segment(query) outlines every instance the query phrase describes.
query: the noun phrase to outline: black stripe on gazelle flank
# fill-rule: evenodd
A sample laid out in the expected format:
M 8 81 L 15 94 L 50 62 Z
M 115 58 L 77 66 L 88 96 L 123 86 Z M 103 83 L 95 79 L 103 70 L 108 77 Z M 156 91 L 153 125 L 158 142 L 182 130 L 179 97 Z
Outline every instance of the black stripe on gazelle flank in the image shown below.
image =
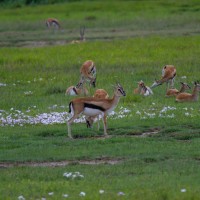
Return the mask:
M 76 95 L 78 95 L 77 92 L 76 88 L 74 87 L 73 86 L 73 91 L 74 91 Z
M 88 108 L 95 109 L 102 111 L 106 111 L 105 110 L 103 107 L 96 105 L 88 103 L 84 103 L 84 107 Z
M 69 105 L 69 113 L 71 113 L 71 108 L 72 102 L 70 102 Z

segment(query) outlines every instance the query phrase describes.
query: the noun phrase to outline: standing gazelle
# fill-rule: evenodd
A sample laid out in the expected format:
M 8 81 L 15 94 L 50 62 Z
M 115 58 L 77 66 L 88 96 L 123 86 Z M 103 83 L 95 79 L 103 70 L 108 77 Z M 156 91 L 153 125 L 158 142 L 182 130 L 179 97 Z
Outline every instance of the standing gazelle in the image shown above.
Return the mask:
M 67 121 L 68 129 L 68 135 L 71 139 L 72 138 L 71 131 L 71 126 L 72 122 L 76 119 L 82 114 L 86 115 L 87 116 L 93 116 L 102 115 L 103 122 L 104 128 L 104 134 L 106 137 L 107 133 L 107 114 L 114 110 L 117 105 L 119 102 L 121 96 L 126 96 L 126 94 L 123 88 L 120 84 L 117 84 L 115 87 L 114 95 L 112 98 L 106 99 L 98 99 L 94 97 L 87 97 L 77 98 L 73 100 L 69 103 L 69 111 L 72 115 L 72 117 Z
M 180 82 L 181 84 L 181 88 L 178 90 L 174 88 L 168 89 L 166 93 L 166 97 L 172 97 L 176 96 L 181 93 L 185 92 L 187 90 L 191 89 L 189 85 L 186 83 Z
M 159 80 L 154 80 L 156 81 L 152 84 L 151 88 L 157 87 L 157 86 L 161 85 L 166 82 L 167 86 L 167 90 L 169 88 L 169 84 L 170 84 L 170 88 L 173 88 L 174 84 L 174 82 L 176 74 L 176 68 L 172 65 L 165 65 L 162 70 L 162 78 Z
M 80 81 L 88 81 L 90 82 L 90 86 L 91 84 L 94 88 L 96 85 L 96 67 L 93 61 L 91 60 L 86 60 L 88 61 L 84 62 L 80 69 L 81 78 Z
M 46 26 L 49 28 L 54 27 L 52 28 L 59 29 L 60 28 L 60 24 L 58 20 L 54 18 L 48 18 L 46 21 Z
M 192 94 L 188 93 L 181 93 L 176 96 L 176 102 L 193 102 L 198 101 L 200 88 L 200 84 L 198 82 L 194 82 L 194 86 Z

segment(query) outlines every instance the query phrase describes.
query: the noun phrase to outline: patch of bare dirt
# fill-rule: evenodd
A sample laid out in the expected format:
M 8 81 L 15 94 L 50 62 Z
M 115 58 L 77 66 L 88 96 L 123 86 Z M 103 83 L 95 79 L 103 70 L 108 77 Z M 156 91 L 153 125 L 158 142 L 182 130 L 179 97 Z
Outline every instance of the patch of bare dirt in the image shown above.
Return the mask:
M 26 166 L 33 167 L 61 167 L 69 165 L 92 165 L 107 164 L 114 165 L 119 163 L 122 162 L 122 159 L 104 158 L 100 159 L 88 160 L 75 160 L 71 161 L 65 160 L 67 161 L 63 161 L 39 162 L 0 162 L 0 168 L 18 167 Z

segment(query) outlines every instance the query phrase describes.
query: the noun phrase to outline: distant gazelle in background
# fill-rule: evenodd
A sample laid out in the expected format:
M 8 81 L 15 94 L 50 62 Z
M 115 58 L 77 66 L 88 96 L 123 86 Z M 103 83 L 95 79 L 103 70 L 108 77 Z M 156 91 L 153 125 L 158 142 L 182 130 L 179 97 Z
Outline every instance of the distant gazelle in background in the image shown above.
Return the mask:
M 187 90 L 191 89 L 189 85 L 186 83 L 180 82 L 181 84 L 181 88 L 178 90 L 174 88 L 168 89 L 166 93 L 166 97 L 172 97 L 176 96 L 181 93 L 185 92 Z
M 152 84 L 151 88 L 153 88 L 163 84 L 164 83 L 168 84 L 167 85 L 167 89 L 175 87 L 174 86 L 174 82 L 176 74 L 176 68 L 172 65 L 165 65 L 162 70 L 162 76 L 160 80 L 154 80 L 156 81 Z
M 193 91 L 190 95 L 190 93 L 181 93 L 176 96 L 176 102 L 194 102 L 198 101 L 199 96 L 200 86 L 199 82 L 194 82 L 194 86 Z
M 94 88 L 96 85 L 96 67 L 93 61 L 92 60 L 88 60 L 84 62 L 80 69 L 80 81 L 82 82 L 89 81 L 90 85 L 92 85 Z
M 69 104 L 69 113 L 73 114 L 72 115 L 72 117 L 67 121 L 68 131 L 68 135 L 71 139 L 72 138 L 71 131 L 71 125 L 74 120 L 78 118 L 81 114 L 85 115 L 89 117 L 91 116 L 92 117 L 99 115 L 103 116 L 102 117 L 104 128 L 104 135 L 107 136 L 107 114 L 114 110 L 115 108 L 118 104 L 121 96 L 126 96 L 126 94 L 123 88 L 120 84 L 115 85 L 115 89 L 114 94 L 112 98 L 104 99 L 98 99 L 94 97 L 85 97 L 73 99 Z
M 53 18 L 49 18 L 46 20 L 46 24 L 47 28 L 51 29 L 49 28 L 58 29 L 60 28 L 60 23 L 57 19 Z
M 86 38 L 85 40 L 85 25 L 84 27 L 80 27 L 80 39 L 79 40 L 75 40 L 71 41 L 71 44 L 82 43 L 80 42 L 85 42 Z
M 93 97 L 97 99 L 107 99 L 109 98 L 109 94 L 103 89 L 97 89 L 94 94 Z M 100 127 L 99 122 L 100 119 L 98 118 L 101 116 L 97 115 L 99 116 L 91 116 L 87 117 L 86 115 L 86 123 L 88 128 L 91 128 L 93 124 L 95 121 L 96 119 L 98 122 L 98 124 L 97 129 L 98 131 Z
M 134 94 L 139 94 L 143 96 L 148 96 L 153 94 L 153 91 L 149 88 L 151 87 L 146 86 L 142 80 L 138 82 L 138 88 L 134 89 Z

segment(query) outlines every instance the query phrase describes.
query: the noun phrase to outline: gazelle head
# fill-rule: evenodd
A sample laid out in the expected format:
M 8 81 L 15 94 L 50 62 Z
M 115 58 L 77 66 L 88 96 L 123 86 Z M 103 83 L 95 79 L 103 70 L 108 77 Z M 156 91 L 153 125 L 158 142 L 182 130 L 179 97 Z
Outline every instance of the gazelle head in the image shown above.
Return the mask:
M 115 91 L 115 95 L 118 96 L 126 96 L 126 93 L 123 88 L 118 82 L 114 87 Z
M 152 85 L 151 88 L 158 87 L 156 86 L 162 85 L 162 83 L 155 79 L 155 80 Z
M 195 81 L 194 84 L 198 92 L 199 90 L 200 92 L 200 86 L 199 81 Z

